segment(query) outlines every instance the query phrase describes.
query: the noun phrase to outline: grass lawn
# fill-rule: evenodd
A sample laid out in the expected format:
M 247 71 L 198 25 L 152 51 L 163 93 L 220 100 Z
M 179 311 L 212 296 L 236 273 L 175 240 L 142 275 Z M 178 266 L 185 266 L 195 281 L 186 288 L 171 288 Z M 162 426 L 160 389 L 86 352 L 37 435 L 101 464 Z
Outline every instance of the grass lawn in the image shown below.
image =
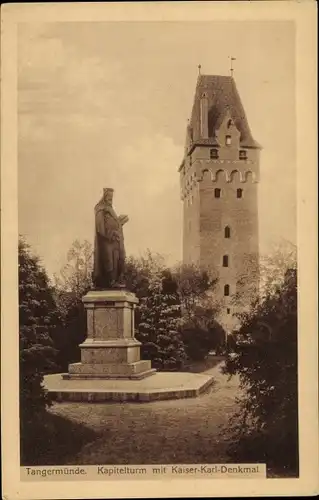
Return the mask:
M 102 445 L 106 439 L 114 443 L 114 448 L 109 458 L 97 458 L 94 463 L 127 463 L 127 450 L 120 444 L 118 450 L 116 443 L 118 439 L 123 443 L 126 439 L 125 434 L 129 433 L 127 445 L 139 439 L 138 432 L 144 435 L 144 426 L 150 426 L 150 436 L 159 432 L 158 438 L 163 440 L 169 439 L 172 446 L 172 433 L 179 425 L 179 419 L 185 417 L 183 408 L 189 406 L 194 407 L 194 400 L 175 400 L 163 402 L 141 404 L 131 403 L 113 404 L 84 404 L 72 403 L 54 404 L 52 408 L 45 412 L 36 432 L 26 432 L 25 444 L 22 448 L 21 459 L 21 465 L 53 465 L 82 463 L 82 453 L 84 453 L 83 463 L 92 463 L 92 453 L 95 454 L 94 447 Z M 213 356 L 208 356 L 206 360 L 187 363 L 183 371 L 198 373 L 212 369 L 222 361 L 223 357 Z M 136 452 L 139 456 L 138 463 L 149 463 L 147 458 L 140 456 L 143 452 L 139 442 L 137 448 L 133 448 L 131 463 L 136 463 Z M 153 463 L 163 463 L 163 456 L 161 453 L 157 458 L 153 455 L 152 459 Z M 194 434 L 198 434 L 198 429 L 194 429 Z M 89 458 L 85 457 L 88 448 Z M 191 455 L 188 461 L 193 462 Z M 197 397 L 196 402 L 202 399 Z M 100 452 L 95 456 L 100 457 Z M 217 387 L 209 391 L 215 391 Z M 109 417 L 112 422 L 108 423 Z
M 238 381 L 235 377 L 229 382 L 227 376 L 221 374 L 216 360 L 208 358 L 205 363 L 205 369 L 214 375 L 216 381 L 207 392 L 196 398 L 177 400 L 158 401 L 147 403 L 106 403 L 102 404 L 72 403 L 55 404 L 50 410 L 51 413 L 67 419 L 75 424 L 84 426 L 96 433 L 94 439 L 73 452 L 65 463 L 72 464 L 147 464 L 180 463 L 220 463 L 229 461 L 226 450 L 228 443 L 226 435 L 221 433 L 221 427 L 225 426 L 236 408 L 235 398 L 238 392 Z M 189 365 L 189 370 L 199 371 L 199 364 Z
M 205 360 L 199 361 L 188 361 L 185 365 L 183 371 L 185 371 L 193 373 L 200 373 L 209 370 L 213 368 L 224 360 L 224 356 L 208 356 Z
M 24 443 L 21 443 L 21 466 L 38 465 L 62 465 L 73 459 L 74 455 L 82 449 L 85 444 L 95 441 L 99 436 L 98 432 L 82 423 L 79 423 L 64 416 L 56 414 L 50 410 L 43 413 L 40 425 L 37 426 L 36 430 L 26 432 Z
M 43 427 L 37 434 L 29 436 L 28 456 L 23 457 L 21 465 L 52 465 L 147 464 L 227 463 L 234 461 L 228 456 L 227 449 L 232 439 L 228 431 L 228 423 L 230 418 L 237 409 L 236 396 L 240 395 L 239 382 L 237 376 L 230 379 L 220 371 L 223 359 L 211 356 L 204 361 L 192 363 L 185 367 L 187 371 L 196 372 L 206 371 L 214 376 L 215 382 L 206 392 L 197 398 L 157 401 L 146 403 L 56 403 L 47 411 Z M 295 477 L 295 474 L 269 468 L 267 477 Z

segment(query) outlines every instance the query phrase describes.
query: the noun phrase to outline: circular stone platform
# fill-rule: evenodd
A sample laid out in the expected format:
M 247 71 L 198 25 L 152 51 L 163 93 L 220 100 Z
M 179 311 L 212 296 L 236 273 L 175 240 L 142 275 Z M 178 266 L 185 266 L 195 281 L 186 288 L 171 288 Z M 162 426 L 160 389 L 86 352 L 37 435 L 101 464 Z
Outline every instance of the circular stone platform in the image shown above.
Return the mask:
M 81 380 L 67 380 L 62 378 L 62 374 L 55 374 L 44 376 L 44 386 L 56 401 L 89 402 L 96 402 L 111 401 L 122 402 L 126 401 L 147 402 L 158 400 L 189 398 L 196 397 L 203 392 L 213 383 L 214 379 L 211 375 L 194 373 L 180 372 L 158 372 L 147 378 L 140 380 L 89 380 L 85 379 Z

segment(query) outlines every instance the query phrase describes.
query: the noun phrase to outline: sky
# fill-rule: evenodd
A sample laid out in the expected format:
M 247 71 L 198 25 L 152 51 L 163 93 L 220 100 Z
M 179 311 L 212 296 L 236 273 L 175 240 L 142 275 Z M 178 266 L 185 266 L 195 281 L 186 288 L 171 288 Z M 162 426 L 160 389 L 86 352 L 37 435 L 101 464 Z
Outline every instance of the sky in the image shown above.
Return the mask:
M 170 265 L 181 259 L 182 243 L 182 204 L 180 197 L 178 168 L 183 156 L 186 125 L 191 112 L 199 64 L 203 74 L 228 75 L 230 65 L 229 56 L 236 57 L 234 76 L 254 138 L 262 145 L 259 193 L 260 253 L 270 253 L 273 245 L 283 240 L 296 241 L 296 198 L 295 35 L 293 22 L 280 21 L 146 22 L 62 22 L 36 24 L 20 23 L 18 33 L 18 153 L 19 205 L 19 230 L 42 260 L 49 274 L 57 272 L 65 264 L 67 251 L 75 239 L 94 241 L 94 206 L 100 198 L 104 187 L 114 187 L 114 207 L 118 213 L 128 214 L 130 219 L 124 230 L 127 255 L 139 255 L 147 249 L 164 254 Z

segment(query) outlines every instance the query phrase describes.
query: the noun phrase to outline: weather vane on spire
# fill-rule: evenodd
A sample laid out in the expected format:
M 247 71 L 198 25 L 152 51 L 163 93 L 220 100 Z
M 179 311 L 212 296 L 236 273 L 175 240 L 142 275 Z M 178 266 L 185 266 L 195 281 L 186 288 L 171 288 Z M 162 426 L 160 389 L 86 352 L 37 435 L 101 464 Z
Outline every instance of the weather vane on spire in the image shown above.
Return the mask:
M 199 64 L 198 67 L 198 74 L 201 75 L 201 64 Z
M 233 61 L 236 61 L 236 58 L 231 56 L 229 56 L 230 58 L 230 73 L 232 78 L 233 76 L 233 71 L 234 73 L 233 65 Z

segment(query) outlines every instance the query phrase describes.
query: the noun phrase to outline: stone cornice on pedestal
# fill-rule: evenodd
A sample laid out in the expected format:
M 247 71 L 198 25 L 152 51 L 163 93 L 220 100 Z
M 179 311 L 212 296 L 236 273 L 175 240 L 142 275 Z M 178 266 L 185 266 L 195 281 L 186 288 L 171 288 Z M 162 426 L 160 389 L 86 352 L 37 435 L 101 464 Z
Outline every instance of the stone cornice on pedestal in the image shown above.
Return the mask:
M 124 339 L 126 338 L 119 338 L 121 339 L 102 340 L 86 339 L 83 343 L 78 345 L 81 349 L 81 347 L 88 348 L 88 347 L 95 348 L 111 348 L 109 347 L 123 348 L 141 346 L 141 342 L 140 342 L 134 338 Z
M 88 292 L 85 296 L 83 296 L 82 300 L 84 304 L 91 304 L 111 302 L 128 302 L 134 304 L 138 304 L 139 300 L 134 294 L 126 290 L 120 289 L 115 289 L 111 290 L 92 290 Z

